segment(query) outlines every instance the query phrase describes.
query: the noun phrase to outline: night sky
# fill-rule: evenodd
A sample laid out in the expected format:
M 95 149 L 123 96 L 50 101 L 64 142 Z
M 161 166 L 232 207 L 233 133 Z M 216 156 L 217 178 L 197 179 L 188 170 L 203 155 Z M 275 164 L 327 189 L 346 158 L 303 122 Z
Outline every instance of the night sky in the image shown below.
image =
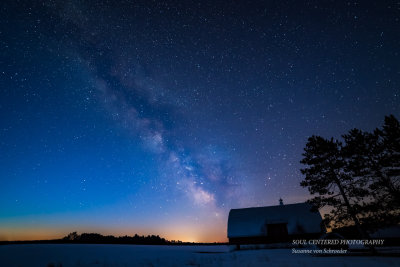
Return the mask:
M 226 241 L 227 216 L 231 208 L 277 205 L 280 196 L 286 204 L 304 201 L 309 197 L 308 191 L 298 185 L 302 179 L 300 160 L 307 138 L 313 134 L 336 138 L 355 127 L 369 131 L 383 124 L 384 115 L 400 116 L 400 3 L 396 1 L 170 1 L 15 1 L 1 1 L 0 21 L 0 240 L 59 238 L 73 231 L 120 235 L 157 234 L 168 239 L 187 241 Z

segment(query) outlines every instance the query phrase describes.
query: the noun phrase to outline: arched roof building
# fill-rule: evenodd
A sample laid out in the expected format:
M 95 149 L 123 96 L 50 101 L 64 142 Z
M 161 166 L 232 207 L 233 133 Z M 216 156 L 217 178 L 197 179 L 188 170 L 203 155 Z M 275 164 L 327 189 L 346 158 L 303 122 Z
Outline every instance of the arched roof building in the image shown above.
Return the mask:
M 311 205 L 307 203 L 299 203 L 295 204 L 261 207 L 238 209 L 232 209 L 229 214 L 228 223 L 228 234 L 229 242 L 234 244 L 255 243 L 286 242 L 293 238 L 319 237 L 325 230 L 322 224 L 322 217 L 318 211 L 313 211 Z

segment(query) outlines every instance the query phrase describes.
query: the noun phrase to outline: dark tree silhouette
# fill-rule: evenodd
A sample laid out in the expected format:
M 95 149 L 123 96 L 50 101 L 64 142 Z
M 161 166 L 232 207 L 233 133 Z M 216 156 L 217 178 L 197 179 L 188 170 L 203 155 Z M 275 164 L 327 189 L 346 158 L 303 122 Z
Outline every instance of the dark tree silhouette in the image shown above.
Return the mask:
M 345 170 L 346 168 L 346 163 L 343 159 L 342 152 L 342 143 L 333 139 L 328 140 L 318 136 L 313 136 L 309 138 L 303 153 L 304 158 L 301 161 L 302 164 L 308 165 L 308 168 L 301 169 L 301 173 L 305 175 L 305 179 L 301 182 L 301 186 L 309 188 L 311 195 L 317 195 L 309 201 L 314 207 L 321 208 L 328 206 L 332 209 L 326 214 L 324 220 L 328 226 L 341 226 L 351 224 L 355 224 L 361 236 L 365 238 L 366 234 L 361 228 L 357 215 L 358 209 L 357 203 L 359 198 L 355 192 L 358 187 L 357 182 L 352 179 Z
M 78 240 L 79 236 L 76 231 L 74 232 L 72 232 L 63 238 L 65 240 L 71 241 Z
M 313 136 L 308 139 L 301 163 L 308 166 L 300 171 L 306 176 L 300 186 L 307 187 L 313 198 L 308 201 L 318 208 L 329 207 L 330 211 L 325 216 L 324 220 L 330 228 L 351 225 L 355 225 L 363 238 L 367 236 L 363 228 L 371 230 L 388 225 L 400 223 L 400 124 L 394 115 L 386 116 L 382 129 L 377 129 L 371 133 L 353 129 L 343 136 L 343 143 L 333 139 L 328 140 L 318 136 Z
M 394 225 L 400 223 L 400 122 L 392 115 L 386 117 L 382 129 L 377 129 L 371 135 L 369 147 L 371 156 L 370 155 L 369 166 L 367 176 L 369 184 L 370 195 L 372 200 L 364 206 L 365 214 L 364 222 L 370 229 L 375 229 L 387 225 Z
M 77 234 L 77 232 L 72 232 L 63 238 L 62 240 L 71 243 L 82 243 L 105 244 L 144 244 L 163 245 L 170 244 L 171 242 L 157 235 L 140 236 L 136 234 L 133 236 L 123 236 L 117 237 L 110 235 L 106 236 L 96 233 L 83 233 L 80 235 Z
M 390 198 L 390 203 L 399 207 L 400 203 L 400 122 L 392 115 L 385 117 L 385 123 L 382 130 L 377 129 L 375 132 L 379 140 L 377 145 L 379 154 L 376 156 L 377 165 L 374 171 L 375 175 L 374 185 L 377 187 L 381 186 L 384 188 L 380 192 L 386 197 Z

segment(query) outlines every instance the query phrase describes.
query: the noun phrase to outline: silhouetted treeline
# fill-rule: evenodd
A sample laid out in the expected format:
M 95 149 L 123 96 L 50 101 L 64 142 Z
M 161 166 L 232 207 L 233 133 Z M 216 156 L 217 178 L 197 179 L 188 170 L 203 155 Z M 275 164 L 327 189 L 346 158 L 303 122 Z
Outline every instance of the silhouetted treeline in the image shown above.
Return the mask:
M 87 233 L 77 234 L 77 232 L 73 232 L 61 239 L 67 243 L 77 243 L 110 244 L 144 244 L 161 245 L 165 245 L 173 243 L 157 235 L 140 236 L 136 234 L 133 236 L 126 236 L 128 235 L 117 237 L 110 235 L 104 236 L 100 234 L 96 233 Z
M 219 242 L 209 243 L 205 243 L 183 242 L 179 240 L 172 240 L 170 241 L 157 235 L 140 236 L 136 234 L 133 236 L 123 236 L 117 237 L 110 235 L 106 236 L 96 233 L 83 233 L 79 235 L 77 232 L 73 232 L 60 239 L 46 240 L 19 241 L 0 241 L 0 245 L 17 244 L 66 244 L 64 243 L 73 244 L 131 244 L 154 245 L 217 245 L 225 245 L 228 243 Z

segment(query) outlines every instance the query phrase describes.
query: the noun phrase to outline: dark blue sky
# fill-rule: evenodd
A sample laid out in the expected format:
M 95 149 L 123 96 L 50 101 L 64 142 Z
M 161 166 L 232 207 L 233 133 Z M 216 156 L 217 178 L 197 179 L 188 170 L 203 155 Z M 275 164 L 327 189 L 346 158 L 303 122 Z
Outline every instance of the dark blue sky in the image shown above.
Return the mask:
M 167 238 L 188 241 L 225 241 L 227 216 L 230 208 L 278 204 L 280 196 L 288 204 L 306 200 L 309 193 L 298 185 L 302 179 L 299 169 L 302 150 L 308 137 L 313 134 L 337 138 L 353 127 L 370 130 L 381 125 L 385 114 L 400 115 L 400 3 L 393 1 L 203 1 L 54 1 L 2 1 L 0 18 L 0 239 L 21 239 L 57 237 L 72 231 L 94 231 L 113 234 L 159 234 Z

